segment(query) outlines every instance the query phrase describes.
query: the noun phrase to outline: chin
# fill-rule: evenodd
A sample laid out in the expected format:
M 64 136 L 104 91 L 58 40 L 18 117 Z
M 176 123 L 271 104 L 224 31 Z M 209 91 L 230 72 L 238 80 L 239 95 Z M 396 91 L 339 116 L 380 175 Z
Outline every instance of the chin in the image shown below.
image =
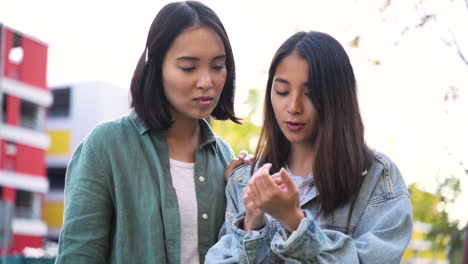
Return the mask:
M 197 119 L 203 119 L 207 118 L 211 116 L 212 111 L 208 111 L 210 112 L 199 113 L 192 115 L 192 118 Z
M 286 136 L 287 140 L 292 144 L 300 144 L 308 142 L 308 140 L 307 139 L 303 137 L 291 136 Z

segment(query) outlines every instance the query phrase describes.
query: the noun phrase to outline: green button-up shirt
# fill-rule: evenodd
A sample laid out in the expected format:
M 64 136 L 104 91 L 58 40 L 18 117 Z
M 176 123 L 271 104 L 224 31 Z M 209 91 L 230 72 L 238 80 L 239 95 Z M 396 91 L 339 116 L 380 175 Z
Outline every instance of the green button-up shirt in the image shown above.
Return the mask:
M 180 263 L 181 244 L 180 239 L 180 218 L 178 200 L 172 182 L 170 171 L 168 147 L 165 132 L 150 131 L 132 111 L 128 116 L 97 126 L 75 151 L 67 171 L 65 187 L 65 203 L 64 222 L 59 241 L 59 252 L 56 263 L 146 263 Z M 195 154 L 195 167 L 194 172 L 198 211 L 198 240 L 200 263 L 204 263 L 204 257 L 208 250 L 217 240 L 219 230 L 224 222 L 225 204 L 225 185 L 224 172 L 233 156 L 229 145 L 214 135 L 206 121 L 200 120 L 202 142 Z

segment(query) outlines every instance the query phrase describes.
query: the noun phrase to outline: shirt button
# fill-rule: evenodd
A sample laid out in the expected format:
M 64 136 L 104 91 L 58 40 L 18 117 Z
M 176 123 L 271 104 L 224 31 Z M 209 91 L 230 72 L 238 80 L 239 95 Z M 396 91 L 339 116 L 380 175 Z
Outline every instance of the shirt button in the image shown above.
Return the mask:
M 202 218 L 206 220 L 207 218 L 208 220 L 208 215 L 205 213 L 203 213 L 202 216 Z
M 202 176 L 200 176 L 199 179 L 200 182 L 204 182 L 205 180 L 206 179 Z

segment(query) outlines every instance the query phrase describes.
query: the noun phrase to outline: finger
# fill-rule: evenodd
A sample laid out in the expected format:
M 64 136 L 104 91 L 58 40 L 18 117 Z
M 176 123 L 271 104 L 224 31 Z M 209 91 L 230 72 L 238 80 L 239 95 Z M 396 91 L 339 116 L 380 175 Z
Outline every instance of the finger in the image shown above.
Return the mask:
M 239 153 L 239 159 L 243 160 L 248 154 L 249 153 L 245 150 L 241 150 Z
M 240 160 L 236 158 L 233 158 L 227 168 L 225 172 L 225 176 L 226 180 L 228 180 L 231 174 L 234 170 L 236 168 L 241 165 L 242 165 L 243 161 Z
M 251 178 L 250 177 L 249 183 L 253 181 L 260 176 L 264 174 L 265 174 L 269 175 L 269 171 L 271 167 L 271 165 L 270 163 L 266 163 L 255 172 Z
M 276 173 L 271 176 L 271 177 L 273 181 L 276 185 L 280 187 L 280 189 L 284 190 L 287 187 L 284 184 L 284 182 L 279 173 Z
M 254 155 L 252 154 L 248 154 L 244 159 L 244 161 L 243 159 L 244 163 L 248 163 L 252 161 L 254 157 Z
M 281 176 L 287 189 L 291 192 L 292 191 L 296 191 L 297 189 L 296 185 L 295 185 L 290 176 L 284 168 L 281 168 L 280 173 Z
M 258 170 L 261 170 L 269 175 L 269 172 L 272 166 L 272 164 L 270 163 L 266 163 Z
M 279 191 L 281 191 L 281 188 L 277 185 L 274 182 L 271 176 L 267 174 L 263 174 L 258 178 L 256 187 L 257 186 L 259 190 L 264 196 L 263 198 L 266 200 L 271 199 L 273 195 Z
M 261 194 L 258 189 L 255 183 L 255 181 L 254 181 L 250 183 L 249 182 L 248 189 L 248 195 L 251 200 L 254 201 L 257 199 L 260 199 L 260 196 Z

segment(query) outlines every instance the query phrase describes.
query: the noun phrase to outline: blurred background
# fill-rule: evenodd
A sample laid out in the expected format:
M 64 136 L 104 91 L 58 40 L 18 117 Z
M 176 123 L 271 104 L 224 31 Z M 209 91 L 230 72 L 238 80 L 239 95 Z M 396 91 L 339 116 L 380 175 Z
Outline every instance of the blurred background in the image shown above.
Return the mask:
M 460 263 L 468 218 L 468 65 L 468 0 L 297 0 L 281 1 L 271 0 L 239 1 L 205 0 L 206 4 L 219 15 L 229 35 L 236 60 L 236 113 L 244 119 L 242 127 L 231 122 L 211 121 L 215 132 L 229 142 L 236 153 L 243 149 L 254 152 L 262 121 L 262 108 L 269 64 L 276 50 L 284 40 L 297 31 L 323 31 L 337 38 L 348 52 L 356 74 L 367 141 L 371 147 L 390 156 L 399 167 L 410 191 L 413 205 L 415 225 L 412 241 L 404 256 L 404 263 Z M 170 1 L 59 1 L 7 0 L 0 3 L 0 157 L 0 246 L 3 258 L 13 260 L 13 256 L 54 257 L 63 215 L 63 190 L 66 167 L 75 148 L 96 124 L 116 118 L 129 112 L 128 90 L 133 70 L 145 46 L 148 29 L 157 12 Z

